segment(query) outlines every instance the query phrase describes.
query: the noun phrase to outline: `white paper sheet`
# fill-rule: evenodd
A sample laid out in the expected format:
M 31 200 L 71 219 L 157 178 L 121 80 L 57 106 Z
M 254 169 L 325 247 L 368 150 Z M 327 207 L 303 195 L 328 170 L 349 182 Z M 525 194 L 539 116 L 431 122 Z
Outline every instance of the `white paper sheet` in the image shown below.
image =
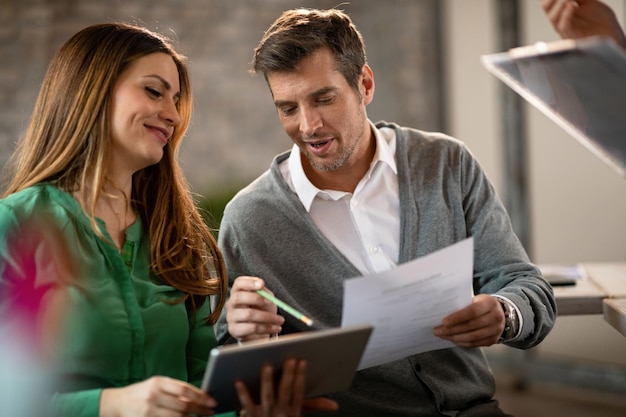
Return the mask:
M 473 239 L 469 238 L 441 250 L 384 272 L 346 280 L 344 284 L 344 294 L 342 326 L 371 323 L 374 329 L 360 363 L 358 369 L 379 365 L 414 354 L 453 346 L 452 342 L 433 336 L 433 330 L 445 316 L 470 304 L 473 293 L 472 287 L 473 265 Z

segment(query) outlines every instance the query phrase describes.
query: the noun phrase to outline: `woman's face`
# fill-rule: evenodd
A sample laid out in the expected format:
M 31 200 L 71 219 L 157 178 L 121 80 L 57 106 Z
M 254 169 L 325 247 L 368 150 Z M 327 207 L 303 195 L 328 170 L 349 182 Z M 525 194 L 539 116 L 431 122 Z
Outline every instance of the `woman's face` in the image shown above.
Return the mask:
M 130 175 L 150 165 L 158 163 L 163 158 L 163 148 L 167 143 L 179 121 L 177 103 L 180 93 L 179 74 L 173 58 L 165 53 L 152 53 L 134 61 L 122 72 L 113 89 L 111 105 L 111 159 L 108 166 L 110 176 Z

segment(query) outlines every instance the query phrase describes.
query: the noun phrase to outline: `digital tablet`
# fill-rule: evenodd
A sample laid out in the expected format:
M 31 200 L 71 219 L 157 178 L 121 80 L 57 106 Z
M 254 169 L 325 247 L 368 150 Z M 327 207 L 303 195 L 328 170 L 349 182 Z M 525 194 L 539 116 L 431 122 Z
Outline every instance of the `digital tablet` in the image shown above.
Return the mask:
M 282 375 L 282 364 L 289 358 L 306 359 L 307 365 L 305 397 L 313 397 L 342 391 L 349 388 L 373 328 L 370 324 L 354 326 L 310 331 L 279 336 L 273 339 L 220 346 L 211 350 L 202 384 L 202 388 L 217 400 L 218 406 L 214 409 L 217 413 L 240 409 L 240 405 L 234 385 L 236 380 L 243 381 L 253 397 L 258 402 L 261 369 L 264 363 L 271 363 L 275 372 L 275 381 Z
M 624 115 L 626 103 L 626 52 L 610 38 L 590 37 L 576 40 L 569 39 L 514 48 L 508 51 L 480 56 L 485 68 L 579 141 L 583 146 L 622 176 L 626 177 L 626 122 Z

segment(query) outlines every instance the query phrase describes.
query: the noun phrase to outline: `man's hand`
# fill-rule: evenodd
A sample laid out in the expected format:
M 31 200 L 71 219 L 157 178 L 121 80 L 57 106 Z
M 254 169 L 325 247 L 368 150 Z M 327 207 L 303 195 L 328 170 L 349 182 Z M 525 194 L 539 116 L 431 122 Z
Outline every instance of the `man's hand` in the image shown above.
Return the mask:
M 434 335 L 450 341 L 461 347 L 473 347 L 488 346 L 497 343 L 504 329 L 505 323 L 504 313 L 501 305 L 497 298 L 493 296 L 485 294 L 480 294 L 472 298 L 472 304 L 467 307 L 453 313 L 444 318 L 441 324 L 434 329 Z
M 262 289 L 271 293 L 268 289 L 264 288 L 264 282 L 261 278 L 246 276 L 240 276 L 234 281 L 230 293 L 230 297 L 226 304 L 228 330 L 231 336 L 243 341 L 255 339 L 266 338 L 271 335 L 280 333 L 284 318 L 277 314 L 277 308 L 275 304 L 256 293 L 257 290 Z

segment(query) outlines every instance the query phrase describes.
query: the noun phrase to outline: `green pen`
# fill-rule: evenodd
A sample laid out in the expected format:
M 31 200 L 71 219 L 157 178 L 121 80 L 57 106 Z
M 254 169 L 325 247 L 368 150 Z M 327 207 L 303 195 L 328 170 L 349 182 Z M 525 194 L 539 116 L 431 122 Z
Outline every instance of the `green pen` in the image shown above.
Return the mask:
M 275 304 L 283 310 L 288 313 L 297 318 L 309 326 L 313 326 L 313 321 L 308 317 L 298 311 L 272 295 L 267 292 L 263 290 L 257 290 L 256 292 L 263 297 L 267 299 Z

